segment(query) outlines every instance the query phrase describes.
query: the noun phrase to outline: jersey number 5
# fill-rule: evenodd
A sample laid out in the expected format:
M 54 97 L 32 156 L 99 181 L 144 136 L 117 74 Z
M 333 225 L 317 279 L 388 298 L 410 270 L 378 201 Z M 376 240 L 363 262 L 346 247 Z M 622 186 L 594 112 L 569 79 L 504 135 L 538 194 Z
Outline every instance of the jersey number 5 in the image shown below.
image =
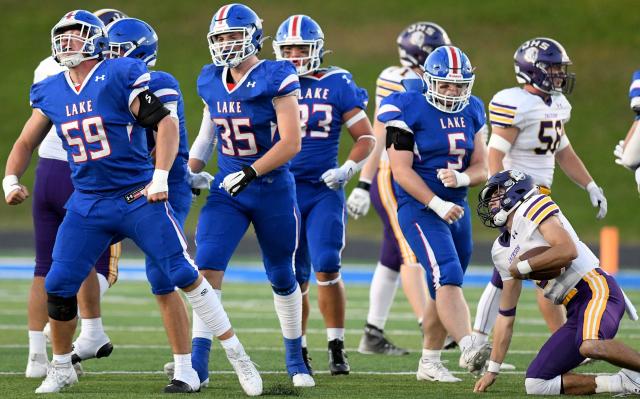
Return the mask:
M 561 120 L 552 121 L 548 120 L 546 121 L 541 121 L 540 126 L 539 134 L 538 136 L 539 140 L 543 146 L 534 149 L 535 153 L 539 155 L 543 155 L 550 151 L 553 154 L 557 148 L 560 142 L 563 132 L 563 128 Z M 551 132 L 547 134 L 547 130 L 551 130 Z
M 88 159 L 95 160 L 108 156 L 111 152 L 110 147 L 104 127 L 102 119 L 99 115 L 78 121 L 77 120 L 61 124 L 61 128 L 62 134 L 65 138 L 69 146 L 73 147 L 77 147 L 77 153 L 73 154 L 72 158 L 75 163 L 81 163 L 87 161 Z M 83 136 L 72 136 L 71 132 L 82 130 Z M 89 146 L 94 143 L 98 143 L 98 148 L 93 149 L 95 146 Z
M 447 161 L 447 169 L 459 170 L 463 168 L 463 159 L 466 154 L 466 149 L 458 147 L 458 141 L 465 142 L 466 140 L 464 133 L 448 133 L 449 147 L 449 156 L 457 156 L 457 161 L 453 162 Z

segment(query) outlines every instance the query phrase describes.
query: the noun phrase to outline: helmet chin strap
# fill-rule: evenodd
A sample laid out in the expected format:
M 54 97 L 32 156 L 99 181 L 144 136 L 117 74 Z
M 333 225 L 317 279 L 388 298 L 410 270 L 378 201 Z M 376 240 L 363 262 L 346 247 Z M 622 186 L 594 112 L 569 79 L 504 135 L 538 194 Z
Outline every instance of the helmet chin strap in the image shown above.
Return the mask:
M 496 226 L 501 227 L 505 225 L 508 219 L 508 216 L 513 212 L 525 201 L 530 197 L 538 192 L 538 188 L 536 186 L 523 196 L 523 198 L 516 203 L 509 211 L 502 209 L 493 216 L 493 222 Z

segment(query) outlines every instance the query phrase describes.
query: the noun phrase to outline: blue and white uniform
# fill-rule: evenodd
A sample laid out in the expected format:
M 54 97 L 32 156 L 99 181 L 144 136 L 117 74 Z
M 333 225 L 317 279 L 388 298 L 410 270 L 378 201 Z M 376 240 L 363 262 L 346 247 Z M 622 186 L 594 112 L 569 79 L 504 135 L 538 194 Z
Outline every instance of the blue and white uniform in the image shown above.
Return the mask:
M 31 91 L 31 105 L 52 121 L 67 153 L 75 189 L 66 205 L 67 213 L 59 229 L 53 253 L 53 264 L 45 282 L 48 293 L 64 297 L 74 296 L 99 256 L 111 243 L 127 237 L 132 239 L 153 261 L 161 274 L 170 277 L 173 285 L 183 287 L 193 284 L 198 275 L 186 251 L 186 241 L 168 203 L 148 203 L 141 192 L 151 180 L 153 171 L 144 128 L 139 125 L 128 108 L 138 94 L 148 89 L 150 77 L 145 65 L 141 61 L 124 58 L 99 62 L 86 77 L 82 86 L 77 90 L 66 71 L 33 85 Z M 156 287 L 152 277 L 154 271 L 147 271 L 154 291 Z
M 378 120 L 388 125 L 392 125 L 413 133 L 415 142 L 413 168 L 435 194 L 442 199 L 456 204 L 464 208 L 464 217 L 450 225 L 441 219 L 436 213 L 419 202 L 395 182 L 394 185 L 398 200 L 398 217 L 402 231 L 419 261 L 427 271 L 428 286 L 431 297 L 435 299 L 435 291 L 442 285 L 462 285 L 464 273 L 468 265 L 472 250 L 470 212 L 467 200 L 468 187 L 446 188 L 437 177 L 437 170 L 443 168 L 463 171 L 469 166 L 476 134 L 481 134 L 485 127 L 486 118 L 482 101 L 475 96 L 471 97 L 467 106 L 459 112 L 449 113 L 437 109 L 429 103 L 422 93 L 415 91 L 403 93 L 394 93 L 382 100 L 378 113 Z

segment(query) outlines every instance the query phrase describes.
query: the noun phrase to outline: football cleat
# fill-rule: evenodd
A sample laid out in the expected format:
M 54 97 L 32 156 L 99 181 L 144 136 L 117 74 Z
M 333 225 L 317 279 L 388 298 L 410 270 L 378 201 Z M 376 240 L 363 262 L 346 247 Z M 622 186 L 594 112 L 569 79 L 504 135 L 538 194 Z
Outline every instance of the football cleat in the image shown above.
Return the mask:
M 39 387 L 35 391 L 35 393 L 56 393 L 65 387 L 72 385 L 78 381 L 75 370 L 72 366 L 71 362 L 65 363 L 59 363 L 54 360 L 51 363 L 47 373 L 46 377 Z
M 359 343 L 358 352 L 362 354 L 378 354 L 394 356 L 400 356 L 409 354 L 408 350 L 396 346 L 384 336 L 383 330 L 381 330 L 372 325 L 366 324 L 364 329 L 364 333 Z
M 249 396 L 258 396 L 262 394 L 263 389 L 263 385 L 261 377 L 254 364 L 241 345 L 233 349 L 225 351 L 228 359 L 237 374 L 239 382 L 245 393 Z
M 464 369 L 475 375 L 479 375 L 484 368 L 491 354 L 491 345 L 488 343 L 484 343 L 480 345 L 473 345 L 462 351 L 459 361 L 459 366 Z
M 167 362 L 163 367 L 163 371 L 170 381 L 174 380 L 175 367 L 175 363 L 173 362 Z M 204 379 L 206 380 L 200 382 L 200 389 L 208 387 L 209 383 L 209 378 Z M 78 365 L 80 364 L 79 362 Z
M 459 346 L 458 345 L 456 341 L 451 336 L 447 336 L 443 345 L 443 350 L 450 350 L 454 349 Z
M 79 337 L 73 344 L 72 363 L 77 363 L 87 359 L 107 357 L 112 353 L 113 347 L 107 335 L 103 334 L 101 338 L 93 340 L 86 339 Z
M 313 371 L 311 363 L 312 359 L 312 358 L 309 357 L 308 349 L 306 347 L 302 347 L 302 355 L 304 363 L 310 373 L 308 374 L 313 376 Z
M 46 377 L 49 364 L 48 358 L 46 353 L 43 354 L 39 353 L 34 353 L 29 355 L 29 357 L 25 373 L 25 378 L 42 378 Z
M 163 390 L 164 393 L 192 393 L 199 392 L 199 389 L 195 390 L 190 384 L 180 380 L 173 379 Z M 196 377 L 197 380 L 197 374 Z
M 450 371 L 444 366 L 442 362 L 434 362 L 421 359 L 420 358 L 418 370 L 416 374 L 417 380 L 420 381 L 424 380 L 428 381 L 447 382 L 458 382 L 462 381 L 461 379 L 456 377 L 452 375 Z
M 348 357 L 344 350 L 344 342 L 339 339 L 335 339 L 328 342 L 329 368 L 331 375 L 348 375 L 350 371 L 350 367 L 347 358 Z
M 623 393 L 628 394 L 640 394 L 640 373 L 631 370 L 625 369 L 621 369 L 617 374 L 620 375 L 622 383 Z
M 313 387 L 315 386 L 315 382 L 312 376 L 308 374 L 303 373 L 300 373 L 293 375 L 292 380 L 294 387 L 306 388 L 307 387 Z

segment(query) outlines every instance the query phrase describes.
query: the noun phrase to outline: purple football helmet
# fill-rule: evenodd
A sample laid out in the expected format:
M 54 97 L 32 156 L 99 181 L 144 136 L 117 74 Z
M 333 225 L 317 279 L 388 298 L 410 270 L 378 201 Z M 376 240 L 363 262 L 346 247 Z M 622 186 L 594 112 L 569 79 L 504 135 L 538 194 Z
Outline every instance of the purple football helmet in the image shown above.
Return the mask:
M 530 84 L 539 90 L 547 94 L 560 93 L 569 94 L 573 89 L 575 82 L 575 74 L 567 72 L 568 68 L 572 63 L 567 53 L 562 45 L 558 42 L 549 38 L 534 38 L 523 43 L 516 51 L 514 55 L 514 63 L 515 71 L 518 83 L 525 84 Z
M 104 9 L 97 10 L 93 12 L 94 15 L 101 19 L 105 26 L 109 25 L 112 22 L 119 19 L 128 18 L 126 14 L 121 11 L 114 9 L 106 8 Z
M 401 65 L 408 67 L 422 67 L 426 59 L 431 52 L 438 47 L 445 45 L 451 45 L 451 42 L 445 30 L 437 24 L 430 22 L 418 22 L 410 25 L 401 32 L 397 38 L 397 42 Z
M 506 224 L 508 216 L 514 211 L 527 199 L 533 195 L 538 193 L 538 188 L 534 183 L 532 177 L 522 172 L 515 170 L 504 170 L 490 177 L 483 189 L 479 192 L 477 211 L 478 215 L 482 220 L 484 225 L 488 227 L 495 228 L 501 227 Z

